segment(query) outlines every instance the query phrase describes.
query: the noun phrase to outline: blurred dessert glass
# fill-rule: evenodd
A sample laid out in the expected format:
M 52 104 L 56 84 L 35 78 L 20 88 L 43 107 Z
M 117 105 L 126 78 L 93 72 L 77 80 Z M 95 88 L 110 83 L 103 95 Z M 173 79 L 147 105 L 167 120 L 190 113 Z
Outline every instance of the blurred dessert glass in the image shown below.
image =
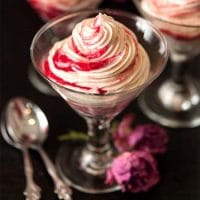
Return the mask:
M 142 15 L 153 23 L 165 36 L 167 40 L 170 52 L 171 70 L 170 77 L 163 79 L 158 83 L 153 85 L 144 92 L 139 99 L 139 103 L 142 109 L 147 116 L 159 123 L 171 127 L 194 127 L 200 125 L 200 86 L 198 81 L 193 76 L 189 74 L 189 66 L 192 60 L 198 58 L 200 53 L 200 0 L 179 0 L 175 1 L 169 0 L 132 0 Z
M 81 10 L 88 9 L 93 9 L 98 7 L 102 0 L 27 0 L 28 2 L 32 7 L 39 15 L 44 21 L 47 21 L 64 13 L 69 13 Z

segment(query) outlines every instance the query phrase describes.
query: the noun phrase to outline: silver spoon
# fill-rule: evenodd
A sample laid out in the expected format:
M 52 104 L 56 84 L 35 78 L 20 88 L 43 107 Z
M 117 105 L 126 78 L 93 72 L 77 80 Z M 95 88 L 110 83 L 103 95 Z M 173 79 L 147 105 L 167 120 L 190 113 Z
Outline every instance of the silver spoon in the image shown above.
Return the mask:
M 38 106 L 29 100 L 21 97 L 13 98 L 8 105 L 7 111 L 7 118 L 11 118 L 5 122 L 7 129 L 7 134 L 11 137 L 18 137 L 16 133 L 19 133 L 19 135 L 23 136 L 28 143 L 28 147 L 30 147 L 38 151 L 44 161 L 46 168 L 54 183 L 55 190 L 54 191 L 57 195 L 59 199 L 71 200 L 71 196 L 72 192 L 69 186 L 64 183 L 59 177 L 56 170 L 54 165 L 45 152 L 42 147 L 43 143 L 47 137 L 48 127 L 48 122 L 46 116 Z
M 1 122 L 1 131 L 2 135 L 6 142 L 15 147 L 22 150 L 23 154 L 24 164 L 24 168 L 26 180 L 26 187 L 24 193 L 25 197 L 26 195 L 26 200 L 39 200 L 41 197 L 41 188 L 34 182 L 33 175 L 33 170 L 32 165 L 29 154 L 28 148 L 30 144 L 29 138 L 28 138 L 26 134 L 21 128 L 22 128 L 20 124 L 22 117 L 23 119 L 23 114 L 18 108 L 18 101 L 16 98 L 15 101 L 10 101 L 7 106 L 2 115 Z

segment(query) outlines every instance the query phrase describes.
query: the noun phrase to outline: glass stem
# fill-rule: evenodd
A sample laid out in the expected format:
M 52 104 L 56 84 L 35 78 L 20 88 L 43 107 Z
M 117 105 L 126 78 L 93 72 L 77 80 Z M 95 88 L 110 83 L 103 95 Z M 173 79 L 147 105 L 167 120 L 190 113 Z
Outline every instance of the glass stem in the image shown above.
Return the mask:
M 86 171 L 95 175 L 100 175 L 105 174 L 107 168 L 109 167 L 112 160 L 115 154 L 115 151 L 112 144 L 111 139 L 111 135 L 109 132 L 111 123 L 111 119 L 97 118 L 88 118 L 87 116 L 86 120 L 88 127 L 88 131 L 89 139 L 84 150 L 83 149 L 82 160 L 83 166 Z
M 101 119 L 87 118 L 88 131 L 89 139 L 88 145 L 91 147 L 88 147 L 94 149 L 94 151 L 99 152 L 103 151 L 108 148 L 109 148 L 110 144 L 110 133 L 109 135 L 110 123 L 111 123 L 110 120 L 105 119 Z
M 173 81 L 177 84 L 180 85 L 184 85 L 186 80 L 186 76 L 188 69 L 188 63 L 186 61 L 184 62 L 171 61 L 172 63 L 172 76 L 171 76 Z

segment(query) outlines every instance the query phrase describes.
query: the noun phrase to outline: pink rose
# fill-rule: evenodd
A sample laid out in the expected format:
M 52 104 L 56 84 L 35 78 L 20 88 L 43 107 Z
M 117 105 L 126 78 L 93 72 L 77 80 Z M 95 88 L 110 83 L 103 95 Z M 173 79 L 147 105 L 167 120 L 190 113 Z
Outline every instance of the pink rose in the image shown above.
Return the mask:
M 111 185 L 114 181 L 115 182 L 121 186 L 123 192 L 124 191 L 137 192 L 146 191 L 148 190 L 159 182 L 159 174 L 157 169 L 157 165 L 155 160 L 150 153 L 143 151 L 136 151 L 132 152 L 125 152 L 121 154 L 113 160 L 111 167 L 110 167 L 107 172 L 106 183 Z
M 157 125 L 153 124 L 146 124 L 144 125 L 140 125 L 135 128 L 130 135 L 128 141 L 128 145 L 133 148 L 139 150 L 143 150 L 151 152 L 149 153 L 157 154 L 164 153 L 166 150 L 166 146 L 168 142 L 168 137 L 166 131 L 161 127 Z
M 113 134 L 113 139 L 115 146 L 119 152 L 121 152 L 133 150 L 143 150 L 148 151 L 151 153 L 164 153 L 166 150 L 166 145 L 168 141 L 168 137 L 166 132 L 165 129 L 155 124 L 148 124 L 140 125 L 135 128 L 131 127 L 132 123 L 135 118 L 136 117 L 132 114 L 128 114 L 124 116 L 122 120 Z

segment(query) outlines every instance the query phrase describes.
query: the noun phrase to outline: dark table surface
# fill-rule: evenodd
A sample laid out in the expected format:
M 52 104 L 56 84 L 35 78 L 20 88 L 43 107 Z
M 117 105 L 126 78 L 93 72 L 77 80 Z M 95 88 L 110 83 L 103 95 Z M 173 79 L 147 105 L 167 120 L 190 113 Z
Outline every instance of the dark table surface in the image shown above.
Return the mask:
M 50 156 L 54 161 L 58 149 L 62 142 L 58 141 L 58 135 L 66 133 L 71 129 L 79 131 L 85 131 L 86 127 L 84 122 L 61 98 L 49 96 L 43 94 L 33 87 L 28 78 L 27 72 L 30 61 L 29 50 L 30 44 L 33 37 L 37 30 L 43 25 L 42 21 L 26 2 L 25 0 L 2 0 L 1 18 L 2 19 L 1 28 L 1 40 L 2 44 L 1 63 L 0 67 L 1 71 L 0 82 L 0 113 L 6 103 L 11 97 L 18 96 L 24 96 L 36 102 L 43 110 L 47 115 L 50 125 L 49 137 L 44 146 Z M 158 158 L 161 180 L 159 184 L 148 192 L 145 193 L 135 194 L 116 192 L 109 194 L 95 195 L 87 194 L 74 190 L 73 197 L 74 200 L 134 200 L 200 200 L 200 128 L 194 128 L 192 129 L 167 129 L 170 139 L 168 147 L 168 152 Z M 20 152 L 6 144 L 0 135 L 0 199 L 5 200 L 24 199 L 23 192 L 25 185 L 25 181 L 23 171 L 22 156 Z M 31 151 L 33 164 L 35 171 L 35 180 L 39 183 L 42 188 L 42 199 L 47 200 L 57 199 L 53 192 L 53 185 L 37 153 Z M 110 0 L 105 0 L 100 7 L 105 7 L 118 8 L 132 12 L 137 13 L 134 7 L 130 1 L 126 4 L 115 3 Z M 141 113 L 135 100 L 121 115 L 126 112 L 134 112 L 138 116 L 137 123 L 151 122 Z

